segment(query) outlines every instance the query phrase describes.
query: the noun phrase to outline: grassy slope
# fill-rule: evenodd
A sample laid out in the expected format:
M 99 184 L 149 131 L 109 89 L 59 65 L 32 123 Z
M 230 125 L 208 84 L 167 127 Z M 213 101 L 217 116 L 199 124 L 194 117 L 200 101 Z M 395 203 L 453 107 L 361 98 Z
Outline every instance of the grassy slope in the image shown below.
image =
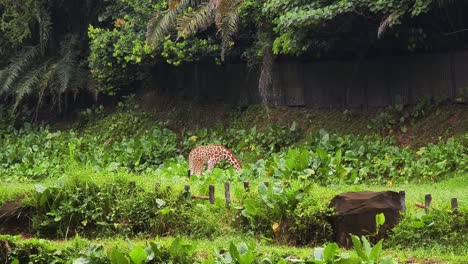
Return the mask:
M 322 128 L 332 133 L 363 135 L 375 133 L 377 131 L 367 128 L 373 118 L 384 109 L 373 109 L 342 111 L 336 110 L 281 107 L 272 107 L 266 108 L 259 105 L 242 110 L 230 110 L 222 106 L 196 107 L 188 104 L 176 105 L 167 111 L 151 113 L 155 119 L 165 122 L 172 130 L 177 131 L 188 130 L 211 127 L 221 124 L 228 127 L 250 128 L 253 124 L 261 129 L 272 123 L 290 126 L 294 121 L 306 134 L 318 132 Z M 408 133 L 396 132 L 392 134 L 403 144 L 415 147 L 419 147 L 447 137 L 463 135 L 468 132 L 468 105 L 443 105 L 436 110 L 428 111 L 424 117 L 416 121 L 409 121 L 404 125 L 408 127 Z

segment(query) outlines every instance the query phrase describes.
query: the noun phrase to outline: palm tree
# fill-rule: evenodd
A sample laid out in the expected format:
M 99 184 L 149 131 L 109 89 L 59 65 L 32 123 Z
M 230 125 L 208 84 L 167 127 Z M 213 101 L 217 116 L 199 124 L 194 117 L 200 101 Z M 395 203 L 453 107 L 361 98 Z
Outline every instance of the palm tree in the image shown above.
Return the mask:
M 45 106 L 43 99 L 47 98 L 50 109 L 56 108 L 61 112 L 62 106 L 66 104 L 69 95 L 76 96 L 80 89 L 89 89 L 91 82 L 86 67 L 81 64 L 83 49 L 86 36 L 80 27 L 75 28 L 69 24 L 76 22 L 70 19 L 61 25 L 58 20 L 53 23 L 54 18 L 51 9 L 58 6 L 60 2 L 45 1 L 35 4 L 33 10 L 24 10 L 31 13 L 32 21 L 31 30 L 34 30 L 34 34 L 23 42 L 19 43 L 16 49 L 11 48 L 12 54 L 3 61 L 6 65 L 0 68 L 0 98 L 5 103 L 10 103 L 15 111 L 21 105 L 25 105 L 26 99 L 35 100 L 35 119 L 41 106 Z M 87 2 L 82 4 L 89 10 L 93 10 L 90 6 L 96 7 L 95 3 Z M 60 33 L 59 27 L 67 28 L 66 32 Z
M 239 8 L 243 0 L 169 0 L 169 9 L 163 13 L 156 13 L 147 25 L 147 41 L 155 47 L 169 32 L 175 28 L 178 34 L 178 38 L 184 38 L 197 32 L 205 30 L 214 23 L 221 38 L 221 59 L 224 60 L 226 51 L 230 48 L 233 37 L 237 32 L 239 20 Z M 192 11 L 186 12 L 190 6 L 195 9 Z

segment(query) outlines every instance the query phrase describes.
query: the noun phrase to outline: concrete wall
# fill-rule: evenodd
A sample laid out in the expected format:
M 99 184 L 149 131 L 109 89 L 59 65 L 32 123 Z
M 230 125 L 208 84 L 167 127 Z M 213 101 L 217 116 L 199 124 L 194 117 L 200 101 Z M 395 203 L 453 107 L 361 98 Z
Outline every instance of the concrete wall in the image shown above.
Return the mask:
M 293 106 L 304 106 L 316 108 L 371 107 L 385 106 L 399 102 L 406 104 L 413 104 L 423 98 L 449 98 L 453 100 L 460 94 L 468 92 L 468 52 L 407 56 L 405 57 L 388 57 L 370 60 L 312 62 L 301 62 L 297 60 L 275 62 L 273 73 L 273 82 L 270 100 L 277 104 Z M 257 89 L 258 83 L 258 70 L 249 68 L 244 64 L 230 64 L 219 66 L 212 64 L 197 63 L 176 67 L 159 67 L 154 74 L 156 86 L 171 91 L 175 91 L 180 95 L 190 98 L 196 97 L 209 101 L 224 101 L 229 103 L 242 105 L 259 102 L 260 100 Z

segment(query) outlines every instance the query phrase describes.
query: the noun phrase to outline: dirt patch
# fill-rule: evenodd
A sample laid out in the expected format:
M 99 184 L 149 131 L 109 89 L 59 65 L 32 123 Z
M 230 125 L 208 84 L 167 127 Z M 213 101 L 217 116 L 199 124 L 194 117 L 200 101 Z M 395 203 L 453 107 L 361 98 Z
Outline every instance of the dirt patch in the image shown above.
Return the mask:
M 18 198 L 14 201 L 9 202 L 3 205 L 0 209 L 0 233 L 4 234 L 17 235 L 21 235 L 24 237 L 32 237 L 32 229 L 31 224 L 30 211 L 22 206 L 21 202 L 25 196 L 23 195 Z

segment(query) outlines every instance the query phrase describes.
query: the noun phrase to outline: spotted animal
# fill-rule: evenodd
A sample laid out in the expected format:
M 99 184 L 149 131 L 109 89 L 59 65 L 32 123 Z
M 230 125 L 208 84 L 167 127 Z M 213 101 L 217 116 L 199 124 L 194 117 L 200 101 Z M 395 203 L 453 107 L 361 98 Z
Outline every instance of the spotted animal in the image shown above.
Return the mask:
M 238 158 L 228 149 L 225 146 L 216 144 L 217 145 L 211 145 L 201 146 L 197 147 L 190 152 L 189 157 L 189 175 L 199 175 L 203 172 L 203 167 L 206 163 L 208 170 L 212 170 L 217 164 L 223 160 L 225 160 L 231 164 L 235 169 L 242 169 L 241 164 Z

